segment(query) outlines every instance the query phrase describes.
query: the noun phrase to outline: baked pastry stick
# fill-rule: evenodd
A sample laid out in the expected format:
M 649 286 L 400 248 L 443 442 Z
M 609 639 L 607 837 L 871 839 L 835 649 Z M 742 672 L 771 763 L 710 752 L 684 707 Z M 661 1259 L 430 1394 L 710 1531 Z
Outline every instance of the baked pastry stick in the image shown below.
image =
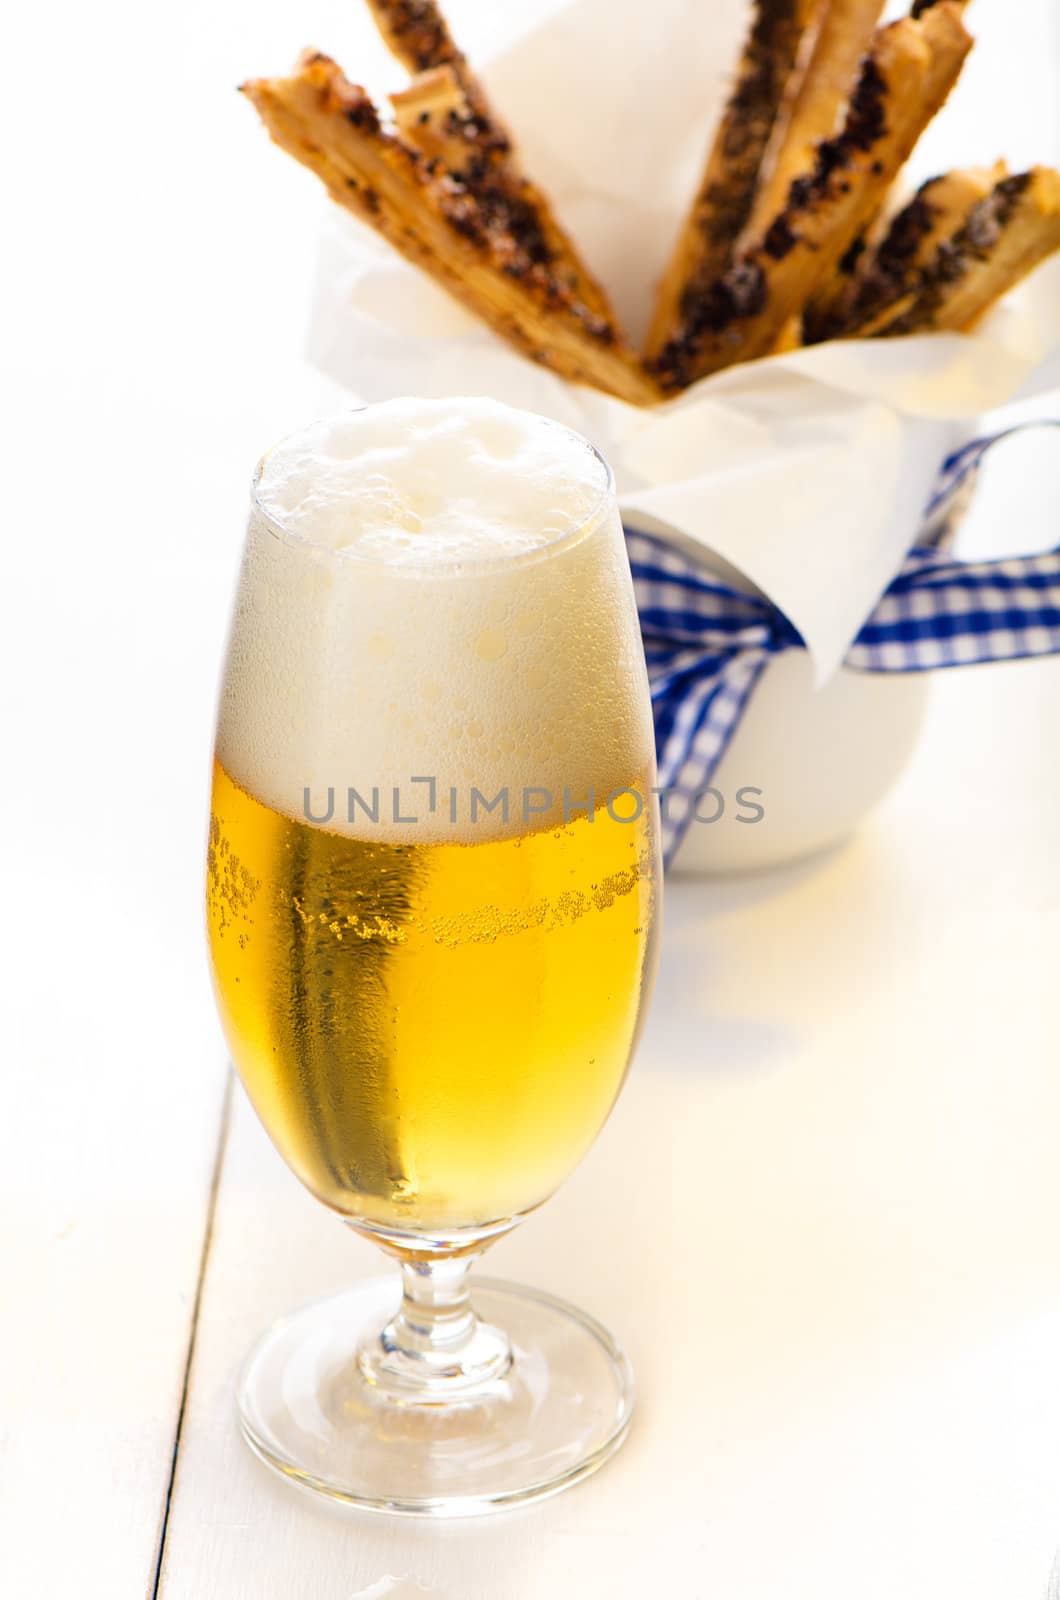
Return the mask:
M 392 53 L 413 75 L 441 65 L 452 64 L 468 72 L 466 59 L 455 44 L 437 0 L 367 0 L 368 7 L 384 41 Z
M 813 171 L 818 144 L 835 135 L 857 79 L 860 63 L 868 50 L 885 0 L 826 0 L 805 69 L 792 77 L 773 130 L 743 242 L 749 243 L 762 234 L 784 206 L 792 181 Z
M 402 138 L 426 155 L 440 160 L 454 173 L 464 177 L 481 159 L 481 133 L 477 131 L 469 137 L 466 131 L 473 123 L 473 111 L 453 66 L 445 65 L 429 69 L 413 78 L 407 87 L 389 95 L 395 123 Z
M 538 238 L 539 224 L 524 201 L 517 199 L 507 178 L 502 178 L 500 165 L 491 164 L 491 153 L 503 152 L 507 147 L 497 132 L 487 133 L 475 115 L 463 84 L 452 65 L 444 65 L 421 72 L 404 89 L 389 93 L 394 121 L 401 138 L 430 159 L 439 161 L 453 174 L 460 177 L 483 203 L 489 204 L 494 213 L 522 221 L 521 233 L 526 241 L 533 237 L 542 264 L 550 264 L 553 258 Z
M 973 206 L 963 226 L 950 238 L 939 244 L 930 262 L 924 268 L 912 304 L 881 331 L 887 336 L 928 331 L 961 331 L 971 328 L 1002 295 L 1060 247 L 1060 172 L 1039 166 L 1019 175 L 1002 178 L 986 197 Z
M 746 245 L 760 237 L 783 208 L 792 182 L 814 170 L 818 144 L 834 136 L 849 103 L 861 62 L 869 48 L 885 0 L 826 0 L 805 68 L 792 79 L 770 141 L 752 212 L 741 242 Z M 772 348 L 772 353 L 786 353 L 804 344 L 803 316 L 796 315 L 787 320 Z
M 803 320 L 804 342 L 819 342 L 822 338 L 831 336 L 820 331 L 831 325 L 852 293 L 854 282 L 863 264 L 875 250 L 889 223 L 882 210 L 860 230 L 831 273 L 818 284 L 805 309 Z M 920 20 L 943 0 L 914 0 L 909 16 L 913 20 Z M 970 0 L 947 0 L 948 8 L 963 11 Z
M 483 87 L 453 39 L 437 0 L 366 0 L 386 46 L 416 79 L 444 69 L 446 78 L 427 83 L 427 94 L 437 93 L 442 82 L 456 87 L 457 93 L 445 110 L 442 131 L 451 156 L 453 143 L 463 147 L 460 169 L 467 183 L 487 207 L 517 211 L 520 230 L 528 242 L 533 231 L 535 258 L 594 312 L 618 327 L 608 296 L 559 223 L 545 194 L 520 170 L 510 133 L 493 109 Z M 426 104 L 419 109 L 429 113 L 421 135 L 406 123 L 403 130 L 409 141 L 424 149 L 431 143 L 433 114 Z M 400 95 L 390 97 L 400 121 L 403 114 Z
M 837 337 L 866 337 L 882 329 L 912 303 L 922 274 L 942 244 L 958 232 L 977 203 L 985 198 L 1006 174 L 1003 162 L 994 167 L 957 170 L 931 179 L 921 185 L 911 200 L 895 214 L 876 245 L 865 250 L 845 296 L 835 306 L 826 322 L 806 323 L 807 343 Z
M 945 1 L 918 22 L 905 18 L 879 31 L 861 72 L 841 135 L 820 145 L 813 175 L 792 184 L 786 205 L 759 243 L 738 255 L 727 273 L 690 307 L 680 333 L 664 347 L 651 367 L 668 393 L 723 367 L 768 353 L 821 279 L 827 276 L 879 207 L 888 188 L 956 80 L 972 41 L 961 23 L 959 7 Z
M 779 332 L 768 353 L 773 354 L 784 354 L 789 353 L 801 347 L 803 340 L 802 320 L 800 315 L 796 313 L 787 320 Z
M 255 106 L 274 141 L 320 177 L 334 200 L 373 227 L 409 260 L 418 265 L 521 352 L 572 381 L 587 384 L 634 404 L 649 404 L 660 396 L 656 387 L 607 321 L 593 313 L 539 262 L 520 236 L 481 203 L 465 182 L 382 129 L 377 112 L 364 90 L 349 83 L 333 60 L 317 52 L 305 52 L 290 78 L 250 80 L 241 88 Z
M 685 319 L 687 309 L 726 269 L 750 215 L 761 166 L 781 102 L 795 71 L 803 36 L 819 13 L 824 0 L 755 0 L 754 18 L 733 91 L 725 107 L 708 156 L 698 190 L 660 284 L 646 345 L 646 357 L 653 360 L 675 336 Z
M 815 286 L 804 307 L 801 320 L 803 344 L 816 343 L 829 336 L 822 331 L 833 324 L 851 295 L 858 272 L 867 253 L 871 253 L 882 237 L 886 229 L 884 214 L 886 196 L 879 212 L 865 222 L 833 268 Z

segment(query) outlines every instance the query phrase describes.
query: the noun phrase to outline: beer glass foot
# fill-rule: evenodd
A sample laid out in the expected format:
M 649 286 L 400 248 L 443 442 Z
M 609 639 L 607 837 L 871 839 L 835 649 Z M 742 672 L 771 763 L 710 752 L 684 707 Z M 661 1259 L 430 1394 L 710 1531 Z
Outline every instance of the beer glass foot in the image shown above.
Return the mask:
M 555 1494 L 593 1472 L 619 1447 L 629 1428 L 635 1389 L 629 1362 L 604 1328 L 584 1312 L 539 1290 L 485 1278 L 475 1280 L 471 1299 L 487 1334 L 502 1330 L 512 1350 L 511 1361 L 498 1362 L 477 1387 L 436 1403 L 401 1398 L 400 1389 L 378 1386 L 365 1359 L 401 1299 L 397 1279 L 372 1280 L 303 1308 L 275 1324 L 252 1353 L 239 1388 L 241 1430 L 255 1453 L 270 1467 L 308 1489 L 364 1509 L 411 1515 L 445 1517 L 484 1514 Z

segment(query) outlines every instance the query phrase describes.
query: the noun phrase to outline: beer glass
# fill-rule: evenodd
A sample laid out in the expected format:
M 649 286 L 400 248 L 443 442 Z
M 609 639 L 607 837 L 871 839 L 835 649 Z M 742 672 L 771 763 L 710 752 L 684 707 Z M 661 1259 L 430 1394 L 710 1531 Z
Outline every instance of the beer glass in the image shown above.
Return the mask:
M 620 1091 L 650 990 L 660 880 L 650 706 L 635 605 L 612 481 L 605 463 L 583 439 L 554 423 L 483 400 L 385 402 L 315 424 L 268 453 L 258 470 L 221 691 L 211 812 L 207 900 L 210 952 L 218 1006 L 232 1056 L 255 1109 L 281 1156 L 318 1200 L 397 1261 L 401 1273 L 354 1287 L 290 1315 L 266 1335 L 246 1365 L 239 1398 L 242 1431 L 261 1459 L 302 1484 L 363 1507 L 438 1516 L 485 1511 L 554 1492 L 596 1469 L 625 1437 L 634 1395 L 629 1365 L 610 1335 L 587 1314 L 533 1289 L 467 1276 L 475 1257 L 549 1197 L 591 1145 Z

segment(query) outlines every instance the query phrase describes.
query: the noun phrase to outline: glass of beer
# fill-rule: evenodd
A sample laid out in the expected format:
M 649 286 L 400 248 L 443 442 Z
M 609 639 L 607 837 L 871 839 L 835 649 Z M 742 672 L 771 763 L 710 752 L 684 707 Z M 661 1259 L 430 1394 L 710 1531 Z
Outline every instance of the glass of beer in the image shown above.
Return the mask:
M 322 1204 L 397 1260 L 401 1271 L 298 1310 L 271 1330 L 250 1357 L 239 1391 L 242 1431 L 260 1458 L 302 1484 L 363 1507 L 435 1516 L 480 1512 L 553 1493 L 594 1470 L 622 1443 L 634 1401 L 631 1371 L 618 1345 L 592 1317 L 538 1290 L 467 1276 L 475 1257 L 549 1197 L 589 1149 L 620 1091 L 650 991 L 660 882 L 651 710 L 636 611 L 611 473 L 583 438 L 550 421 L 482 399 L 385 402 L 315 424 L 274 448 L 258 467 L 220 699 L 208 854 L 208 934 L 218 1006 L 232 1056 L 256 1111 L 283 1159 Z

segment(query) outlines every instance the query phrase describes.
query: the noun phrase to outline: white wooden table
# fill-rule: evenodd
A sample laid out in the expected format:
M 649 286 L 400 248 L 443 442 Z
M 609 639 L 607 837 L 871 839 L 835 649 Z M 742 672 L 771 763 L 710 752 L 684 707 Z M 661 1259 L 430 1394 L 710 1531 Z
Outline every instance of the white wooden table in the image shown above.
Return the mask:
M 16 166 L 8 208 L 24 217 L 4 305 L 14 447 L 4 474 L 3 687 L 6 749 L 4 1083 L 0 1129 L 0 1595 L 17 1600 L 346 1600 L 387 1573 L 415 1577 L 454 1600 L 680 1597 L 684 1600 L 1041 1600 L 1060 1533 L 1060 1088 L 1055 999 L 1060 917 L 1060 661 L 952 674 L 940 681 L 916 764 L 869 828 L 832 858 L 756 880 L 672 889 L 658 997 L 630 1085 L 596 1149 L 558 1198 L 494 1253 L 491 1269 L 572 1296 L 607 1322 L 631 1350 L 641 1389 L 629 1445 L 596 1479 L 537 1509 L 473 1524 L 431 1527 L 344 1514 L 293 1493 L 254 1463 L 236 1435 L 232 1384 L 243 1353 L 272 1315 L 377 1267 L 376 1255 L 317 1210 L 271 1152 L 237 1090 L 229 1106 L 200 933 L 200 876 L 211 702 L 240 539 L 247 474 L 262 445 L 320 408 L 321 382 L 298 364 L 319 202 L 303 175 L 270 154 L 230 85 L 312 39 L 347 59 L 363 36 L 349 3 L 187 5 L 164 19 L 125 0 L 106 15 L 69 4 L 50 14 L 48 48 L 16 43 L 2 109 Z M 994 156 L 1003 120 L 1013 161 L 1056 152 L 1047 106 L 1057 38 L 1049 0 L 1024 5 L 1018 30 L 1001 0 L 978 0 L 980 35 L 962 157 Z M 1041 502 L 1040 446 L 1027 445 L 1026 468 L 983 496 L 974 537 L 986 549 Z M 453 1 L 473 42 L 479 0 Z

